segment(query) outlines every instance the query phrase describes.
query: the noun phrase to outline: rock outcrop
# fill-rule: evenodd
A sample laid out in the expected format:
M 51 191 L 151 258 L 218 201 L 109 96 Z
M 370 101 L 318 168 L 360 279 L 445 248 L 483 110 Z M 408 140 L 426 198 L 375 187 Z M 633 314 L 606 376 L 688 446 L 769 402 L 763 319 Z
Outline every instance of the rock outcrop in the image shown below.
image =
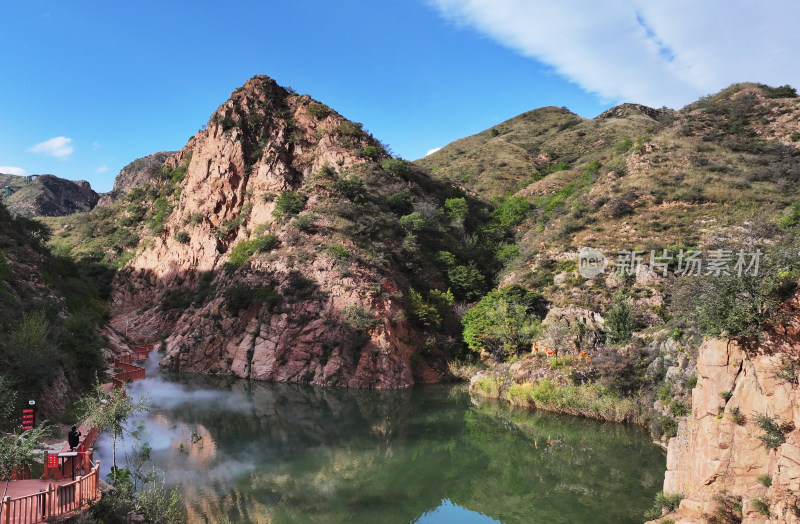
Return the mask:
M 761 341 L 747 343 L 724 339 L 707 339 L 701 348 L 697 362 L 698 382 L 692 394 L 692 414 L 680 423 L 678 435 L 669 441 L 664 492 L 685 494 L 679 510 L 664 517 L 681 523 L 706 522 L 702 515 L 715 515 L 723 496 L 743 506 L 743 522 L 800 522 L 800 435 L 795 428 L 800 427 L 800 393 L 797 385 L 800 357 L 800 328 L 797 320 L 800 308 L 796 297 L 783 306 L 773 325 L 768 326 Z
M 138 159 L 125 166 L 115 179 L 113 187 L 111 192 L 103 195 L 97 203 L 97 207 L 108 207 L 128 194 L 132 188 L 144 185 L 156 172 L 163 167 L 166 160 L 176 152 L 173 151 L 155 153 Z
M 421 346 L 421 336 L 406 319 L 397 269 L 366 261 L 375 254 L 365 252 L 357 235 L 341 229 L 360 217 L 352 214 L 353 204 L 335 196 L 334 180 L 360 169 L 384 178 L 381 184 L 411 186 L 411 182 L 394 179 L 374 162 L 376 154 L 386 157 L 382 147 L 356 125 L 308 97 L 290 93 L 265 76 L 252 78 L 212 115 L 208 125 L 163 164 L 175 172 L 169 183 L 179 183 L 162 229 L 143 246 L 127 266 L 117 275 L 109 308 L 113 328 L 137 342 L 157 342 L 165 355 L 162 364 L 174 370 L 226 374 L 254 379 L 358 387 L 392 388 L 410 386 L 415 380 L 411 365 L 412 348 Z M 278 247 L 272 252 L 256 254 L 240 267 L 230 261 L 236 247 L 263 237 L 269 231 Z M 294 191 L 302 192 L 306 201 L 299 222 L 275 213 L 277 196 Z M 396 242 L 389 232 L 377 231 L 381 238 L 384 243 Z M 372 163 L 359 152 L 367 150 L 373 156 Z
M 87 181 L 71 181 L 48 174 L 25 176 L 8 175 L 0 174 L 0 195 L 8 210 L 17 215 L 28 217 L 42 216 L 49 217 L 69 215 L 77 211 L 89 211 L 94 208 L 100 198 Z

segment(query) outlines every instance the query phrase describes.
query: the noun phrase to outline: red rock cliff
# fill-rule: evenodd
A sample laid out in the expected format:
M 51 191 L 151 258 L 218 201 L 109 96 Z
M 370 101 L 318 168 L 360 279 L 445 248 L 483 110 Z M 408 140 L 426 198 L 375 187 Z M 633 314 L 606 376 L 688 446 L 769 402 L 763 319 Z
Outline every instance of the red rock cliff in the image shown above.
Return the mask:
M 680 424 L 678 435 L 669 442 L 664 492 L 685 494 L 678 511 L 663 517 L 678 522 L 705 522 L 718 511 L 722 497 L 742 505 L 743 522 L 800 522 L 800 436 L 796 428 L 800 427 L 800 394 L 797 383 L 798 361 L 800 357 L 799 306 L 796 298 L 784 305 L 773 326 L 768 326 L 761 340 L 747 344 L 731 340 L 709 339 L 702 345 L 698 359 L 698 382 L 693 394 L 691 415 Z M 765 416 L 774 424 L 778 440 L 774 449 L 763 442 Z
M 369 161 L 358 154 L 366 146 L 381 146 L 347 120 L 307 97 L 291 94 L 267 77 L 255 77 L 234 93 L 214 114 L 206 127 L 164 163 L 169 168 L 186 165 L 185 174 L 162 231 L 146 242 L 115 280 L 110 308 L 112 327 L 135 341 L 154 342 L 166 351 L 162 364 L 181 371 L 228 374 L 256 379 L 360 387 L 404 387 L 415 383 L 410 363 L 411 350 L 420 337 L 406 322 L 394 271 L 385 264 L 365 262 L 373 255 L 358 245 L 358 234 L 345 233 L 347 220 L 331 213 L 331 183 L 318 173 L 339 174 L 365 168 Z M 309 197 L 302 214 L 314 225 L 310 228 L 274 218 L 275 195 L 301 188 Z M 256 255 L 234 272 L 223 270 L 235 246 L 267 232 L 275 235 L 279 246 L 271 252 Z M 326 246 L 335 242 L 353 255 L 346 268 Z M 167 306 L 174 297 L 194 297 L 207 293 L 207 299 L 188 298 L 177 310 Z M 238 292 L 240 307 L 231 307 L 233 292 Z M 388 236 L 378 240 L 390 246 L 396 240 Z M 386 184 L 398 183 L 382 171 Z

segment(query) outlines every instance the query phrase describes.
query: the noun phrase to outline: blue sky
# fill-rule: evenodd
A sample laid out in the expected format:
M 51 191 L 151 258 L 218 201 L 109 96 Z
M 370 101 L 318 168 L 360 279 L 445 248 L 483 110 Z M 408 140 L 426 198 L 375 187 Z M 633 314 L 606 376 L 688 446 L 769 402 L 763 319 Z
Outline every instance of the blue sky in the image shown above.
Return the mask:
M 417 159 L 433 149 L 536 107 L 557 104 L 589 118 L 622 101 L 678 107 L 739 80 L 800 86 L 799 38 L 793 25 L 800 17 L 798 2 L 772 2 L 766 8 L 756 3 L 678 0 L 662 5 L 642 0 L 596 2 L 516 0 L 299 1 L 295 2 L 252 1 L 70 2 L 31 0 L 16 2 L 0 0 L 0 108 L 0 173 L 52 173 L 66 178 L 89 180 L 97 191 L 109 191 L 118 170 L 134 159 L 161 150 L 178 150 L 208 119 L 212 111 L 251 76 L 264 73 L 327 104 L 365 127 L 405 159 Z

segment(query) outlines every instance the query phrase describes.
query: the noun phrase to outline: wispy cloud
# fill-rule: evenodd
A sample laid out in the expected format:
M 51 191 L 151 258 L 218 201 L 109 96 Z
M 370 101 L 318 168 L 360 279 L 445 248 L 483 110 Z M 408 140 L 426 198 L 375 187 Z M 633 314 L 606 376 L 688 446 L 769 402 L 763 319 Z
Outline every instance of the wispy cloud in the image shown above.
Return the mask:
M 94 141 L 92 145 L 93 149 L 93 150 L 97 150 L 101 148 L 102 146 L 103 145 L 98 142 L 100 141 Z
M 108 167 L 104 164 L 99 166 L 95 169 L 95 173 L 104 173 L 108 171 Z
M 440 150 L 442 148 L 440 147 L 436 148 L 435 148 L 428 151 L 425 156 L 428 156 Z
M 745 0 L 729 0 L 652 2 L 645 0 L 610 0 L 605 2 L 522 0 L 428 0 L 443 16 L 459 24 L 473 28 L 517 52 L 552 66 L 556 72 L 585 89 L 611 101 L 631 101 L 656 106 L 680 107 L 702 95 L 716 91 L 734 82 L 753 81 L 776 85 L 789 83 L 800 87 L 800 34 L 794 26 L 800 17 L 800 3 L 787 0 L 755 4 Z
M 28 150 L 29 152 L 38 153 L 64 160 L 68 158 L 73 153 L 74 149 L 71 138 L 60 136 L 58 136 L 32 146 Z
M 28 175 L 27 171 L 22 168 L 18 167 L 10 166 L 0 166 L 0 173 L 7 174 L 22 176 L 26 176 Z

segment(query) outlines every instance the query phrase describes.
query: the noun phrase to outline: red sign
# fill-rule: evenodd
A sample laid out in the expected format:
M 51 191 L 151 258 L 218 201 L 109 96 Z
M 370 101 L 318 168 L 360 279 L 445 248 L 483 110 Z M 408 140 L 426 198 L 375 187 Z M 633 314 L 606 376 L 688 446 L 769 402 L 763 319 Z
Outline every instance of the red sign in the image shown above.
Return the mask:
M 33 428 L 35 421 L 35 413 L 34 409 L 22 409 L 22 430 L 28 430 Z
M 49 468 L 58 468 L 58 455 L 56 454 L 48 454 L 47 459 L 46 467 Z

